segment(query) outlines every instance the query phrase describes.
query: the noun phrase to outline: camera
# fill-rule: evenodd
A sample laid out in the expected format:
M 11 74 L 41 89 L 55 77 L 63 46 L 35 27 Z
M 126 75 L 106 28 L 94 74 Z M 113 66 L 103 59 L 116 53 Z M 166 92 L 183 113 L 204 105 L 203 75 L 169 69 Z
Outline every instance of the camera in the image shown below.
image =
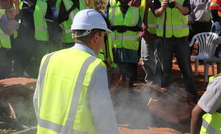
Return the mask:
M 175 2 L 171 1 L 173 0 L 168 0 L 168 7 L 173 8 L 175 7 Z
M 8 9 L 12 8 L 13 2 L 12 4 L 12 0 L 0 0 L 0 9 Z

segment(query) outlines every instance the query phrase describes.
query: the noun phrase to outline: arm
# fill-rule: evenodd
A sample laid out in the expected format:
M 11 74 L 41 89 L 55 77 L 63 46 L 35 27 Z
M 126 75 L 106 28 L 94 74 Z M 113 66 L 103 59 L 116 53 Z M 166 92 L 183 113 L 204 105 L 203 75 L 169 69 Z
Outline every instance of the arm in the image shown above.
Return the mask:
M 176 2 L 174 3 L 176 3 L 174 8 L 175 8 L 179 9 L 182 14 L 184 15 L 189 14 L 190 10 L 189 7 L 184 6 L 186 5 L 183 6 Z M 186 3 L 187 3 L 187 2 L 186 1 Z M 188 3 L 188 5 L 189 5 L 189 4 Z
M 203 114 L 208 113 L 212 114 L 214 113 L 220 108 L 221 104 L 221 89 L 220 91 L 221 83 L 221 76 L 219 76 L 215 78 L 210 82 L 209 83 L 206 90 L 198 102 L 198 103 L 194 108 L 192 111 L 191 126 L 190 125 L 191 134 L 199 134 L 200 128 L 200 127 L 202 124 L 202 118 Z
M 115 112 L 113 107 L 111 98 L 110 97 L 110 93 L 108 87 L 107 74 L 106 70 L 103 66 L 99 65 L 95 71 L 93 76 L 89 87 L 90 93 L 89 105 L 92 115 L 98 134 L 118 134 L 118 125 L 116 119 Z
M 190 8 L 191 10 L 189 15 L 188 16 L 188 23 L 190 24 L 195 23 L 195 13 L 194 15 L 193 11 L 195 8 L 194 2 L 191 0 L 190 0 L 191 4 L 190 3 Z
M 216 21 L 220 22 L 220 18 L 218 14 L 218 10 L 211 10 L 212 19 L 215 23 Z
M 202 117 L 206 112 L 198 105 L 196 105 L 192 111 L 191 122 L 190 129 L 190 133 L 193 134 L 199 134 L 202 123 Z
M 162 16 L 164 12 L 167 7 L 168 3 L 168 0 L 163 0 L 161 3 L 157 0 L 154 0 L 154 6 L 155 8 L 154 13 L 156 17 L 158 17 Z M 160 3 L 160 7 L 158 7 L 159 3 Z
M 12 8 L 10 9 L 6 9 L 6 14 L 4 14 L 0 20 L 0 26 L 3 32 L 9 35 L 11 35 L 13 32 L 15 28 L 18 24 L 19 23 L 17 23 L 13 20 L 16 15 L 16 10 Z
M 19 0 L 12 0 L 13 4 L 14 2 L 15 8 L 7 9 L 6 8 L 6 13 L 4 14 L 0 20 L 0 26 L 2 30 L 5 34 L 11 35 L 14 31 L 14 29 L 20 24 L 16 22 L 15 23 L 14 19 L 17 14 L 19 14 L 20 11 L 19 6 Z
M 20 12 L 20 8 L 19 7 L 20 3 L 19 0 L 12 0 L 13 4 L 14 3 L 16 11 L 16 14 L 19 14 Z
M 155 11 L 154 12 L 156 17 L 162 16 L 162 15 L 164 12 L 167 7 L 168 9 L 167 4 L 168 6 L 168 0 L 163 0 L 161 3 L 161 7 L 157 8 L 156 9 L 156 5 L 160 2 L 157 0 L 155 0 L 154 3 L 155 7 Z M 190 11 L 190 7 L 189 0 L 187 0 L 185 1 L 183 6 L 182 6 L 174 0 L 172 1 L 175 2 L 175 7 L 173 7 L 179 9 L 181 13 L 185 15 L 189 13 Z

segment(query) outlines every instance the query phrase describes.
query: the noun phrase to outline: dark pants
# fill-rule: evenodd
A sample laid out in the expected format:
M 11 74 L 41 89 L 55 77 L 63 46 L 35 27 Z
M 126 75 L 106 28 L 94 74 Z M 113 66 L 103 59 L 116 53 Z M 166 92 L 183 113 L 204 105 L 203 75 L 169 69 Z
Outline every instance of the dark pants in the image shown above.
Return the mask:
M 173 55 L 175 54 L 176 59 L 181 72 L 183 74 L 184 86 L 185 90 L 193 95 L 195 100 L 197 100 L 198 97 L 195 84 L 194 77 L 192 71 L 190 58 L 189 43 L 187 37 L 179 38 L 171 37 L 173 38 L 166 38 L 165 40 L 165 44 L 161 43 L 158 49 L 159 57 L 161 62 L 162 72 L 162 81 L 161 86 L 164 87 L 169 87 L 172 82 L 172 63 Z
M 6 55 L 7 49 L 6 49 L 2 47 L 0 49 L 0 79 L 4 79 L 6 75 L 4 69 L 4 62 Z
M 26 71 L 32 79 L 33 78 L 37 78 L 40 64 L 42 57 L 47 53 L 48 49 L 48 42 L 44 41 L 38 41 L 32 38 L 28 39 L 26 35 L 26 37 L 21 37 L 21 36 L 17 38 L 16 39 L 17 44 L 15 46 L 16 51 L 14 53 L 14 72 L 16 76 L 23 76 L 24 71 Z
M 128 77 L 130 80 L 129 86 L 129 90 L 132 90 L 133 88 L 134 81 L 138 80 L 137 79 L 137 63 L 129 63 L 123 62 L 119 62 L 117 63 L 119 70 L 123 75 L 124 76 Z

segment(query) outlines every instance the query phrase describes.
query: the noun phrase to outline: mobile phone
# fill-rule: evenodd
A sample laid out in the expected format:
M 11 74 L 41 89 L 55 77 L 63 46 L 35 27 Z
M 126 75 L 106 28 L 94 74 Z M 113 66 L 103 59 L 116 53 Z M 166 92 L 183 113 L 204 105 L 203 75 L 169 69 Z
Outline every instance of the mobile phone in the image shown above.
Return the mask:
M 0 0 L 0 9 L 8 9 L 12 8 L 12 4 L 13 6 L 12 1 L 13 0 Z

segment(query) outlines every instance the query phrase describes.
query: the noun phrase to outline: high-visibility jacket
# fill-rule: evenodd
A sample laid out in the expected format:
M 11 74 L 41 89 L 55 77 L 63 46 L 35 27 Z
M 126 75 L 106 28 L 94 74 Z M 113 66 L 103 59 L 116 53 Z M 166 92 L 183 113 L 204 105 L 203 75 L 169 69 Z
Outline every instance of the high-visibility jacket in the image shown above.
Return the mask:
M 84 0 L 79 0 L 80 8 L 81 9 L 75 8 L 69 15 L 68 20 L 62 22 L 61 25 L 62 31 L 63 29 L 62 36 L 62 42 L 65 43 L 73 43 L 74 41 L 74 39 L 73 39 L 71 34 L 72 32 L 71 28 L 72 22 L 74 18 L 78 11 L 79 12 L 81 10 L 86 9 L 86 5 Z M 71 8 L 74 3 L 73 4 L 72 0 L 63 0 L 65 7 L 66 11 L 67 11 Z M 57 6 L 58 7 L 60 7 L 58 3 Z M 61 3 L 62 0 L 60 0 Z
M 10 36 L 6 34 L 0 29 L 0 49 L 1 47 L 6 48 L 11 48 L 11 45 Z M 0 9 L 0 19 L 2 17 L 5 12 L 5 9 Z
M 221 73 L 218 74 L 213 76 L 210 76 L 209 79 L 209 83 L 211 81 L 216 77 L 221 76 Z
M 149 9 L 147 15 L 147 20 L 148 28 L 147 30 L 152 34 L 156 34 L 156 30 L 157 24 L 156 26 L 157 20 L 157 18 L 154 14 L 150 8 Z M 146 0 L 141 0 L 141 3 L 139 7 L 140 11 L 140 14 L 142 18 L 143 20 L 144 18 L 146 7 L 147 3 L 146 5 Z
M 157 18 L 157 31 L 156 29 L 157 36 L 162 37 L 163 37 L 164 33 L 164 30 L 165 30 L 166 33 L 166 38 L 171 38 L 173 36 L 178 38 L 187 36 L 189 33 L 188 20 L 187 16 L 183 15 L 179 10 L 180 9 L 174 8 L 166 8 L 166 9 L 162 16 L 158 17 Z M 184 0 L 175 0 L 181 5 L 183 5 Z M 166 22 L 165 29 L 164 29 L 164 21 L 167 21 Z M 166 14 L 166 20 L 165 20 L 165 16 Z M 161 1 L 163 0 L 159 0 Z
M 107 33 L 106 36 L 107 34 L 107 39 L 106 43 L 103 47 L 103 48 L 100 49 L 100 53 L 98 54 L 98 58 L 99 58 L 103 61 L 107 62 L 111 67 L 116 68 L 117 66 L 114 61 L 113 50 L 112 52 L 113 48 L 114 38 L 114 34 L 113 32 L 111 33 Z
M 109 12 L 108 16 L 110 21 L 112 22 L 112 26 L 124 25 L 127 26 L 135 26 L 138 24 L 139 18 L 139 8 L 134 7 L 130 5 L 125 16 L 124 18 L 123 15 L 121 11 L 119 6 L 114 6 L 109 8 Z M 134 50 L 138 50 L 139 48 L 139 32 L 135 32 L 127 30 L 126 32 L 122 33 L 117 32 L 117 30 L 114 30 L 115 35 L 114 48 L 122 48 Z
M 213 113 L 215 114 L 211 114 L 207 113 L 203 115 L 203 120 L 200 132 L 200 134 L 220 134 L 221 132 L 221 113 L 217 112 Z M 221 72 L 220 74 L 213 76 L 212 75 L 209 79 L 209 82 L 213 80 L 216 77 L 221 76 Z
M 40 73 L 38 81 L 38 106 L 37 117 L 38 123 L 37 130 L 37 134 L 83 134 L 83 132 L 88 133 L 95 134 L 97 133 L 95 127 L 92 117 L 91 113 L 87 105 L 86 99 L 91 78 L 94 72 L 98 66 L 102 65 L 106 67 L 104 63 L 99 59 L 81 50 L 70 48 L 51 53 L 43 57 L 40 68 Z
M 35 39 L 41 41 L 49 41 L 48 26 L 46 22 L 45 17 L 47 10 L 47 2 L 44 0 L 37 0 L 36 2 L 35 9 L 33 15 L 34 19 L 35 33 Z
M 218 14 L 221 18 L 221 1 L 219 0 L 211 0 L 210 6 L 210 10 L 218 10 Z
M 116 2 L 116 0 L 110 0 L 109 2 L 110 6 L 119 6 L 120 5 L 120 1 Z

